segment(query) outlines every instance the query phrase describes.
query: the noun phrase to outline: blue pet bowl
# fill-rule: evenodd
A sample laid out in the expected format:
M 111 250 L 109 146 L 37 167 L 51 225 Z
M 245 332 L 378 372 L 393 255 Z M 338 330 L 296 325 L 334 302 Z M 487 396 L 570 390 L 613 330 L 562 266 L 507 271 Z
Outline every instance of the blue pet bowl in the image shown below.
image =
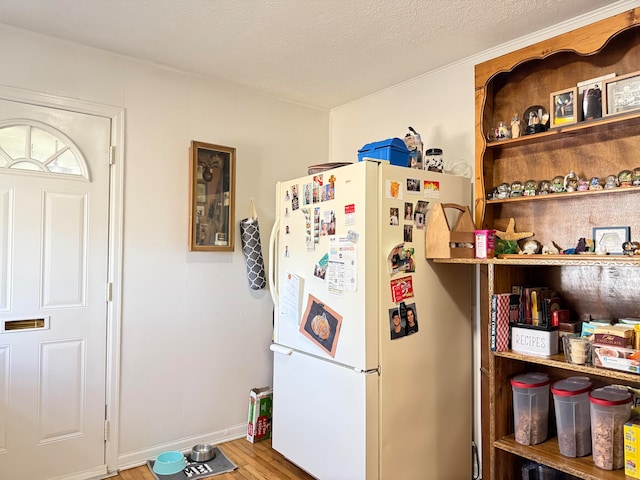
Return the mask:
M 152 470 L 157 474 L 162 475 L 171 475 L 182 471 L 186 465 L 186 458 L 181 452 L 175 451 L 162 452 L 157 456 Z

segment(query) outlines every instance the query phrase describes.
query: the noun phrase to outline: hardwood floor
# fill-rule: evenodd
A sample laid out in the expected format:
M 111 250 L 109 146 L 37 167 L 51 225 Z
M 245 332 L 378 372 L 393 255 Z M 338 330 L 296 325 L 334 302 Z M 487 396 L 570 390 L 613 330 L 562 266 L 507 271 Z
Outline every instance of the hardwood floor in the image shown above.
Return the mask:
M 271 439 L 253 444 L 242 438 L 217 445 L 238 468 L 231 472 L 214 476 L 215 480 L 314 480 L 311 476 L 287 460 L 271 448 Z M 122 471 L 110 480 L 156 480 L 146 464 L 138 467 Z

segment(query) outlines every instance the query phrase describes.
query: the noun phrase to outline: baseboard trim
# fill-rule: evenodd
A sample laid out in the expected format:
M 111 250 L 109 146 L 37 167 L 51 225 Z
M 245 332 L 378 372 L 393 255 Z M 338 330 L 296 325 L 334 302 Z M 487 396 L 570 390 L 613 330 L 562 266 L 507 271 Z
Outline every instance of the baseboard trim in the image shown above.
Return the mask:
M 153 459 L 160 453 L 171 450 L 184 452 L 188 451 L 195 445 L 201 443 L 209 443 L 215 445 L 240 438 L 246 437 L 246 422 L 226 429 L 197 436 L 180 439 L 175 441 L 157 445 L 149 448 L 121 454 L 118 455 L 118 469 L 123 470 L 136 467 L 145 464 L 148 460 Z

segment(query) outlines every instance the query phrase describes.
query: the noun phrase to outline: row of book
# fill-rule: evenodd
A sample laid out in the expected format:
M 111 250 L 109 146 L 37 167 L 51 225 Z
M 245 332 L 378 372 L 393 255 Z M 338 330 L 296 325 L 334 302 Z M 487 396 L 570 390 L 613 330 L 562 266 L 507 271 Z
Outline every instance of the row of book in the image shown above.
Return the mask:
M 555 291 L 547 287 L 530 287 L 517 285 L 512 287 L 512 291 L 509 295 L 511 304 L 518 305 L 518 319 L 514 322 L 545 328 L 558 325 L 557 319 L 552 318 L 552 313 L 561 309 L 561 300 Z M 511 295 L 515 296 L 512 299 Z
M 547 329 L 557 327 L 560 322 L 568 321 L 569 311 L 562 309 L 561 300 L 557 293 L 548 287 L 533 287 L 514 285 L 511 293 L 503 293 L 493 294 L 491 301 L 490 336 L 490 347 L 492 351 L 503 351 L 509 349 L 510 333 L 510 325 L 514 324 L 525 325 L 536 328 Z

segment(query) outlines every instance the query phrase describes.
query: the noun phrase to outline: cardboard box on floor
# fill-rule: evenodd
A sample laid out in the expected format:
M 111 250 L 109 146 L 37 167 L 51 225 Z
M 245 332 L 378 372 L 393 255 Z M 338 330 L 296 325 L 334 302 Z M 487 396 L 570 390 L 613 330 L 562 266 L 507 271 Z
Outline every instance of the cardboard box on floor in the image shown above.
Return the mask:
M 269 439 L 271 435 L 272 409 L 273 391 L 271 387 L 263 387 L 261 388 L 255 388 L 250 391 L 249 407 L 248 412 L 247 440 L 253 443 L 263 440 Z

